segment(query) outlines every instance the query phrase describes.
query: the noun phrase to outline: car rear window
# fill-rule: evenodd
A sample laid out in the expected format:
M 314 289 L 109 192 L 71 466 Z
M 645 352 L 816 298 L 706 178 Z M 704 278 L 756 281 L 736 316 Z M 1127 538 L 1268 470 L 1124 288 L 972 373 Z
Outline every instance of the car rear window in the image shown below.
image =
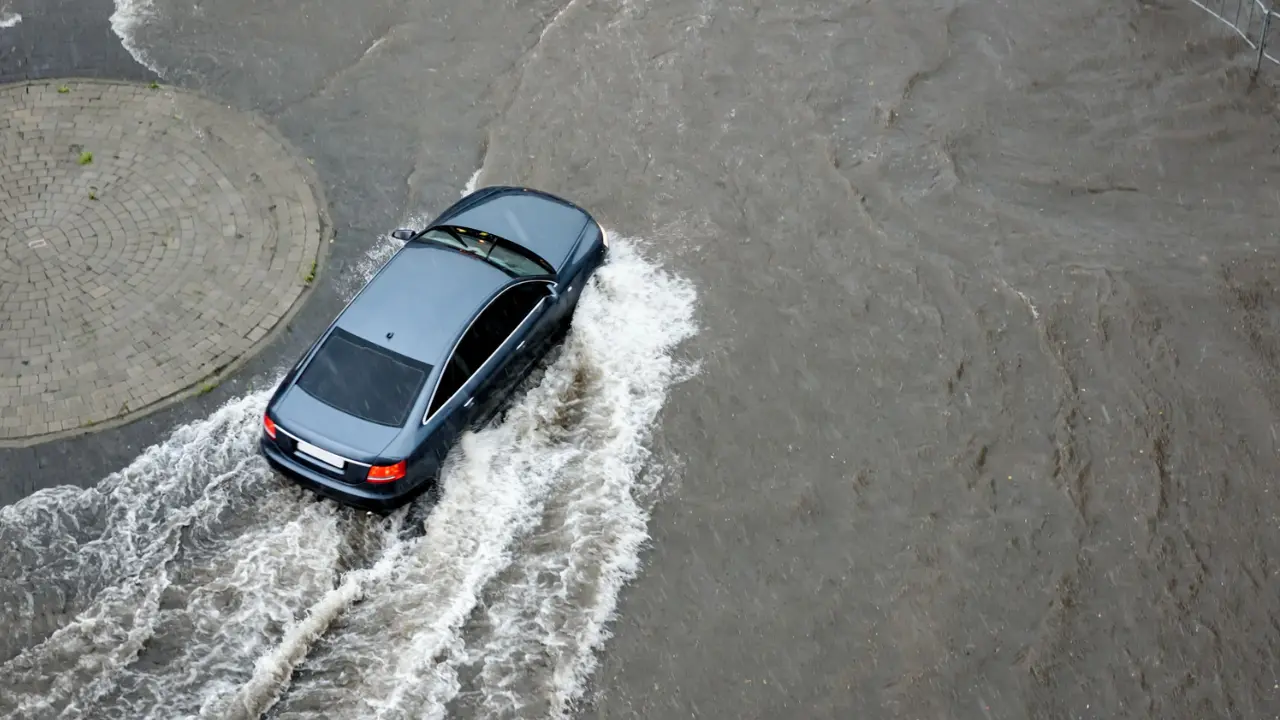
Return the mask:
M 337 327 L 325 341 L 316 355 L 303 371 L 296 384 L 308 394 L 338 410 L 376 424 L 398 427 L 403 426 L 432 369 L 431 365 L 419 362 L 360 338 Z

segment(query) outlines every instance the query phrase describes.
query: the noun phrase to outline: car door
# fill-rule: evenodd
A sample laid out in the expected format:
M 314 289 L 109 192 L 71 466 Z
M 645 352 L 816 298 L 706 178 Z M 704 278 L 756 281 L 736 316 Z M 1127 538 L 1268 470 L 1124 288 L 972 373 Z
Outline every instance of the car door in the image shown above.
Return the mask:
M 468 380 L 462 387 L 464 398 L 462 406 L 456 411 L 473 427 L 488 421 L 507 398 L 511 388 L 511 369 L 521 355 L 528 331 L 532 325 L 530 315 L 541 306 L 540 299 L 550 292 L 546 281 L 529 280 L 516 283 L 507 287 L 487 305 L 474 321 L 459 346 L 458 353 L 467 367 Z
M 437 463 L 443 463 L 458 436 L 467 425 L 469 409 L 463 407 L 468 397 L 468 383 L 473 380 L 470 372 L 460 360 L 456 349 L 444 367 L 423 420 L 424 427 L 434 422 L 435 426 L 423 440 L 428 444 L 425 453 L 433 456 Z
M 504 398 L 505 375 L 501 355 L 502 351 L 499 347 L 484 374 L 468 387 L 470 394 L 464 404 L 466 425 L 477 428 L 484 424 L 493 414 Z
M 555 299 L 550 293 L 550 283 L 542 286 L 543 293 L 526 317 L 511 340 L 512 345 L 504 379 L 506 395 L 512 392 L 524 379 L 537 361 L 544 357 L 551 334 L 552 321 L 555 307 Z
M 451 352 L 433 392 L 423 424 L 436 424 L 428 441 L 438 459 L 442 460 L 458 435 L 483 414 L 493 401 L 493 379 L 500 377 L 500 369 L 495 362 L 495 355 L 509 331 L 505 329 L 502 314 L 503 306 L 491 303 L 468 327 Z

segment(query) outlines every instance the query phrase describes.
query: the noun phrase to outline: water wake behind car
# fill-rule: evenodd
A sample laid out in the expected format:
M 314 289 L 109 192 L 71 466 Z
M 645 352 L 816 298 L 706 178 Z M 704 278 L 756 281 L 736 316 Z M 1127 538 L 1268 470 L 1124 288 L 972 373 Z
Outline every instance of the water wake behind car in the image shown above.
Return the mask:
M 646 258 L 640 242 L 618 237 L 608 262 L 583 295 L 569 337 L 511 406 L 503 421 L 465 437 L 449 460 L 439 492 L 385 519 L 320 501 L 271 473 L 254 449 L 269 388 L 230 402 L 205 420 L 185 427 L 91 490 L 59 487 L 0 510 L 0 604 L 10 621 L 0 648 L 0 676 L 7 678 L 0 711 L 6 717 L 130 718 L 233 717 L 440 717 L 459 703 L 484 716 L 562 711 L 581 693 L 620 587 L 634 573 L 646 530 L 645 488 L 652 487 L 646 437 L 672 386 L 693 369 L 674 357 L 675 346 L 693 333 L 694 289 Z

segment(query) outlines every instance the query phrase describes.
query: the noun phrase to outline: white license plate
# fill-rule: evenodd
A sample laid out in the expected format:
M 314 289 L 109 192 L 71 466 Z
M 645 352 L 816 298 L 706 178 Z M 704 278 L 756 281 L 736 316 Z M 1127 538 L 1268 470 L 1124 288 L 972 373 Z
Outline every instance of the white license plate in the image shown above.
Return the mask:
M 335 468 L 340 470 L 344 468 L 345 462 L 340 456 L 301 440 L 297 440 L 297 450 L 301 453 Z

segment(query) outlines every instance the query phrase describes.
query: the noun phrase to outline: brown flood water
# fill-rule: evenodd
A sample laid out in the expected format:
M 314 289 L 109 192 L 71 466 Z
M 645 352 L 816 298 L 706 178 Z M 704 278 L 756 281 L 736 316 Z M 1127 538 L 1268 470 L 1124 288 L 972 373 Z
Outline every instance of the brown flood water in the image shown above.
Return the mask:
M 141 493 L 126 514 L 111 497 L 60 491 L 17 503 L 2 528 L 0 599 L 29 619 L 0 644 L 13 716 L 164 717 L 211 710 L 233 695 L 274 717 L 460 716 L 538 717 L 585 692 L 581 716 L 605 718 L 1259 718 L 1280 715 L 1280 459 L 1280 265 L 1276 66 L 1251 83 L 1252 52 L 1189 2 L 597 0 L 521 3 L 481 0 L 280 3 L 270 14 L 250 0 L 198 4 L 160 0 L 128 38 L 167 79 L 265 113 L 317 163 L 338 229 L 337 258 L 358 258 L 371 236 L 453 200 L 478 165 L 481 184 L 526 183 L 577 200 L 696 289 L 696 330 L 678 353 L 701 362 L 698 375 L 666 392 L 664 321 L 683 327 L 684 297 L 634 258 L 622 260 L 600 317 L 583 321 L 597 345 L 553 372 L 539 395 L 555 425 L 517 438 L 489 435 L 489 470 L 459 471 L 417 542 L 283 490 L 251 457 L 258 409 L 250 402 L 214 417 L 114 483 Z M 286 626 L 307 611 L 332 612 L 333 623 L 297 645 L 297 673 L 279 671 Z M 650 437 L 622 421 L 665 401 Z M 375 568 L 359 601 L 349 583 L 348 568 Z M 665 478 L 656 490 L 630 472 L 645 462 Z M 642 438 L 653 454 L 613 450 L 616 438 Z M 647 529 L 638 577 L 617 592 Z M 202 520 L 178 531 L 163 524 L 182 510 Z M 352 260 L 332 275 L 358 286 Z M 611 638 L 596 635 L 617 600 Z M 132 517 L 137 533 L 102 519 Z

